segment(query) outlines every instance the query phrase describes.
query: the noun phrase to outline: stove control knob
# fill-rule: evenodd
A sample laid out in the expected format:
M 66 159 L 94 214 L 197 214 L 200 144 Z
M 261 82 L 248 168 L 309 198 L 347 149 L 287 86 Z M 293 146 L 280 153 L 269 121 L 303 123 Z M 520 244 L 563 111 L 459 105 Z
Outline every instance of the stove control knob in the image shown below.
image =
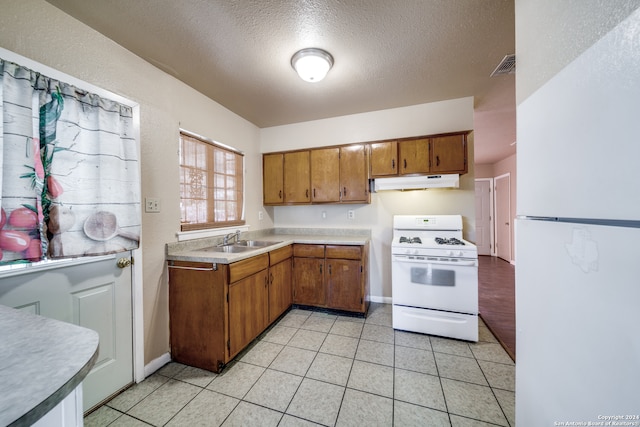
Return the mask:
M 463 252 L 464 251 L 458 251 L 457 255 L 461 257 L 464 255 Z
M 448 256 L 452 257 L 453 255 L 454 257 L 454 251 L 452 250 L 450 251 L 448 251 Z

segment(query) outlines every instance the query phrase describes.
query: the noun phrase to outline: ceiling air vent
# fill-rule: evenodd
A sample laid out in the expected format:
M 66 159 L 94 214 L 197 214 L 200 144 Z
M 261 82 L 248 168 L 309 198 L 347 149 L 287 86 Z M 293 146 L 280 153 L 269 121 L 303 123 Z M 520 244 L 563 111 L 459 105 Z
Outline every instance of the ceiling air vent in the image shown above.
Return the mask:
M 493 77 L 497 75 L 510 74 L 515 73 L 516 61 L 514 53 L 510 55 L 506 55 L 491 74 L 490 77 Z

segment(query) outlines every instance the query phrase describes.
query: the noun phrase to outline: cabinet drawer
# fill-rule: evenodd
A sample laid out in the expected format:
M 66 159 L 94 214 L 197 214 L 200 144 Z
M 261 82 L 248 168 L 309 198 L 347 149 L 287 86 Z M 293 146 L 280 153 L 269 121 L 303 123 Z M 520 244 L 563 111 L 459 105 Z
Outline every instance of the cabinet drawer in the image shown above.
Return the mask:
M 362 246 L 337 245 L 326 245 L 326 258 L 331 258 L 360 260 L 362 256 Z
M 256 273 L 269 267 L 269 255 L 266 253 L 251 258 L 233 263 L 229 265 L 229 282 L 230 284 Z
M 186 269 L 201 270 L 205 271 L 217 269 L 217 265 L 213 263 L 200 262 L 186 261 L 174 261 L 170 260 L 168 263 L 169 268 L 179 268 Z
M 291 257 L 293 252 L 292 245 L 289 245 L 282 248 L 276 249 L 270 252 L 269 253 L 269 265 L 274 265 L 286 259 Z
M 323 245 L 296 244 L 295 244 L 293 250 L 294 256 L 299 257 L 309 257 L 324 258 L 325 246 Z

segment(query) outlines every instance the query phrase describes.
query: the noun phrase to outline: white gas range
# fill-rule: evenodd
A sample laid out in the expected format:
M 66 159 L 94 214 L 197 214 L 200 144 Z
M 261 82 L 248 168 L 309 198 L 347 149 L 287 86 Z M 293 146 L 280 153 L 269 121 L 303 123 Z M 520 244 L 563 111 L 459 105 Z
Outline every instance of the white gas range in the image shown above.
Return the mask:
M 478 259 L 476 246 L 462 238 L 462 217 L 458 215 L 395 215 L 393 225 L 392 256 L 393 328 L 478 342 Z

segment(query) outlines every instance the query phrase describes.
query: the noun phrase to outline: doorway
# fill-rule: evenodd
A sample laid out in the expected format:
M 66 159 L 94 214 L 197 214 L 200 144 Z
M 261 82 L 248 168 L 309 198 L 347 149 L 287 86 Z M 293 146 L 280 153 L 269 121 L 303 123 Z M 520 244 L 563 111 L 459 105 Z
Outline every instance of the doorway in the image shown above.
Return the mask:
M 510 187 L 510 174 L 506 173 L 495 178 L 494 190 L 495 206 L 495 252 L 498 257 L 508 262 L 511 262 L 511 233 L 510 196 L 511 192 Z
M 493 216 L 493 179 L 489 178 L 480 178 L 475 180 L 475 204 L 476 226 L 476 244 L 479 255 L 494 255 L 493 250 L 495 246 L 494 241 L 493 224 L 492 220 Z

